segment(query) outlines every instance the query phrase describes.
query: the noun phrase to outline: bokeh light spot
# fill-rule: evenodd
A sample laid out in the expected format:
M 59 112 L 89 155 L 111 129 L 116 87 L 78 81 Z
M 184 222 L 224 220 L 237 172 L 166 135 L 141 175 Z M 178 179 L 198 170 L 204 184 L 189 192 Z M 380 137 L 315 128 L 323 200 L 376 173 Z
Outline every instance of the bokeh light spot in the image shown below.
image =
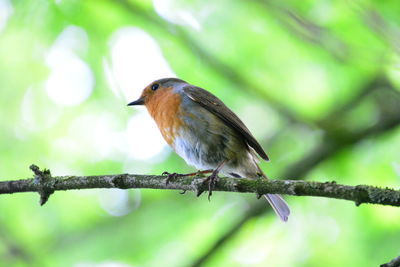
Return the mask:
M 135 198 L 130 202 L 129 191 L 125 190 L 117 189 L 106 189 L 99 192 L 99 203 L 102 208 L 109 214 L 113 216 L 122 216 L 126 215 L 132 211 L 132 210 L 136 209 L 140 206 L 141 200 L 141 195 L 140 190 L 134 190 Z
M 136 159 L 141 159 L 143 160 L 151 158 L 157 155 L 165 148 L 166 144 L 161 135 L 154 121 L 150 117 L 144 109 L 141 113 L 137 114 L 130 119 L 128 123 L 127 133 L 127 137 L 129 149 L 129 156 L 130 156 Z
M 128 101 L 138 98 L 141 92 L 145 86 L 154 80 L 167 77 L 176 77 L 163 55 L 156 41 L 147 33 L 140 29 L 132 27 L 129 27 L 120 29 L 114 33 L 110 41 L 111 51 L 111 69 L 107 69 L 107 64 L 103 64 L 106 69 L 107 77 L 112 89 L 115 88 L 115 84 L 120 88 Z
M 4 29 L 8 21 L 8 20 L 13 12 L 13 7 L 10 1 L 8 0 L 0 0 L 0 32 Z
M 178 1 L 164 0 L 153 0 L 154 7 L 157 14 L 166 20 L 172 23 L 177 24 L 184 26 L 188 26 L 197 31 L 199 31 L 203 28 L 198 18 L 199 17 L 203 18 L 208 15 L 209 11 L 207 8 L 203 9 L 198 13 L 199 9 L 194 10 L 190 10 L 187 5 L 181 5 Z M 196 16 L 194 16 L 196 10 Z
M 76 54 L 86 49 L 87 43 L 86 33 L 81 29 L 74 26 L 70 26 L 63 31 L 53 45 L 46 59 L 47 63 L 51 69 L 51 72 L 48 79 L 45 84 L 45 87 L 48 95 L 55 103 L 66 106 L 78 105 L 85 101 L 91 94 L 94 86 L 94 77 L 90 67 Z

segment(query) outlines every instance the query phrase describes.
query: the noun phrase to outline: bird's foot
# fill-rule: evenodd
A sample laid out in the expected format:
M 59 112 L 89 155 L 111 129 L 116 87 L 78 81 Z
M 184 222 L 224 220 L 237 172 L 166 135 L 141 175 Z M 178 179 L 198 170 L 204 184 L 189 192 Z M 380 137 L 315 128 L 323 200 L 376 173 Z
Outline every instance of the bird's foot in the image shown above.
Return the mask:
M 165 172 L 162 173 L 163 176 L 167 176 L 166 180 L 165 185 L 168 185 L 170 182 L 175 180 L 180 177 L 186 176 L 185 174 L 171 173 L 165 171 Z
M 171 182 L 180 177 L 193 176 L 201 176 L 207 173 L 212 173 L 209 178 L 208 176 L 203 183 L 206 183 L 214 173 L 216 171 L 211 170 L 206 170 L 200 171 L 199 169 L 199 171 L 191 173 L 183 174 L 174 173 L 170 173 L 166 171 L 162 173 L 162 175 L 167 176 L 165 185 L 166 184 L 167 185 Z M 204 191 L 205 190 L 198 190 L 196 196 L 199 197 Z M 186 189 L 179 193 L 181 194 L 185 194 L 186 193 Z M 215 184 L 215 178 L 212 178 L 214 184 Z M 215 176 L 217 176 L 217 172 L 215 174 Z M 211 195 L 209 193 L 209 199 Z M 212 185 L 212 187 L 213 189 L 214 185 Z M 210 189 L 210 184 L 209 187 Z M 212 189 L 211 190 L 212 193 Z
M 200 176 L 204 174 L 213 172 L 213 170 L 206 170 L 200 171 L 199 169 L 199 171 L 191 173 L 183 174 L 174 173 L 170 173 L 166 171 L 161 174 L 167 176 L 168 176 L 166 180 L 166 185 L 170 184 L 168 183 L 180 177 L 193 176 Z
M 208 197 L 209 202 L 214 188 L 215 187 L 218 176 L 218 172 L 215 172 L 215 171 L 203 181 L 203 185 L 208 184 L 208 192 L 209 190 Z M 197 193 L 197 197 L 198 197 L 205 191 L 203 190 L 198 190 Z
M 203 185 L 207 183 L 208 183 L 209 194 L 208 195 L 208 199 L 210 202 L 210 197 L 212 196 L 212 192 L 216 184 L 217 178 L 218 178 L 218 174 L 227 161 L 226 160 L 221 163 L 220 163 L 216 169 L 212 171 L 211 175 L 206 178 L 203 182 Z M 198 197 L 205 191 L 203 190 L 198 190 L 197 193 L 197 197 Z M 206 171 L 203 172 L 210 172 L 210 170 Z

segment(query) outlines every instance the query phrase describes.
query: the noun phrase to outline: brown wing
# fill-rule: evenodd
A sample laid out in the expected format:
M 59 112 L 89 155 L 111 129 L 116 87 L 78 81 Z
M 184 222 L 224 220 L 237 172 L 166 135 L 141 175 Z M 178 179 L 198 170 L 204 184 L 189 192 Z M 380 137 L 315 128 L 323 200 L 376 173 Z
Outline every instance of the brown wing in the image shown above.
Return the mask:
M 242 135 L 245 139 L 248 145 L 254 149 L 264 160 L 268 161 L 269 159 L 267 155 L 261 146 L 254 137 L 249 130 L 242 121 L 238 118 L 236 114 L 232 111 L 219 99 L 215 96 L 209 92 L 201 88 L 189 85 L 183 88 L 183 90 L 189 98 L 196 102 L 218 117 L 229 125 L 233 129 Z

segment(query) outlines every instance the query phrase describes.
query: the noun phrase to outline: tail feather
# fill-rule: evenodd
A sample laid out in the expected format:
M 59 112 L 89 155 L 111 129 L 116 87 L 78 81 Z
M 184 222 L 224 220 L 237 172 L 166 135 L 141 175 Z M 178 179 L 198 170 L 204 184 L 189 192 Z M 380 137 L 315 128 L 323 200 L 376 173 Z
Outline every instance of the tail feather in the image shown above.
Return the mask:
M 290 209 L 288 205 L 282 197 L 278 194 L 265 194 L 264 196 L 272 207 L 275 212 L 280 218 L 282 221 L 287 222 L 290 214 Z M 257 174 L 255 178 L 260 178 L 269 179 L 266 175 L 258 165 L 257 162 L 254 162 L 257 169 Z M 249 178 L 253 177 L 252 173 L 248 173 L 250 174 L 243 176 Z
M 276 194 L 265 194 L 264 196 L 272 207 L 277 215 L 279 216 L 282 221 L 287 222 L 290 214 L 290 210 L 287 204 L 283 198 L 280 195 Z

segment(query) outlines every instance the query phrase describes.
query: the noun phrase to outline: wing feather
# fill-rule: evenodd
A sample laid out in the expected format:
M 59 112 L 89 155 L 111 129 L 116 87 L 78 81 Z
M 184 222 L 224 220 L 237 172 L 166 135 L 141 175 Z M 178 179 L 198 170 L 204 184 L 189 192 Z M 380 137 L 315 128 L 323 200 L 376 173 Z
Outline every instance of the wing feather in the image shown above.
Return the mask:
M 218 117 L 245 138 L 247 144 L 255 150 L 264 160 L 268 161 L 269 159 L 267 155 L 261 146 L 254 137 L 249 130 L 233 111 L 232 111 L 219 99 L 215 96 L 209 92 L 199 87 L 188 85 L 183 88 L 184 93 L 191 99 L 199 104 L 212 113 Z

